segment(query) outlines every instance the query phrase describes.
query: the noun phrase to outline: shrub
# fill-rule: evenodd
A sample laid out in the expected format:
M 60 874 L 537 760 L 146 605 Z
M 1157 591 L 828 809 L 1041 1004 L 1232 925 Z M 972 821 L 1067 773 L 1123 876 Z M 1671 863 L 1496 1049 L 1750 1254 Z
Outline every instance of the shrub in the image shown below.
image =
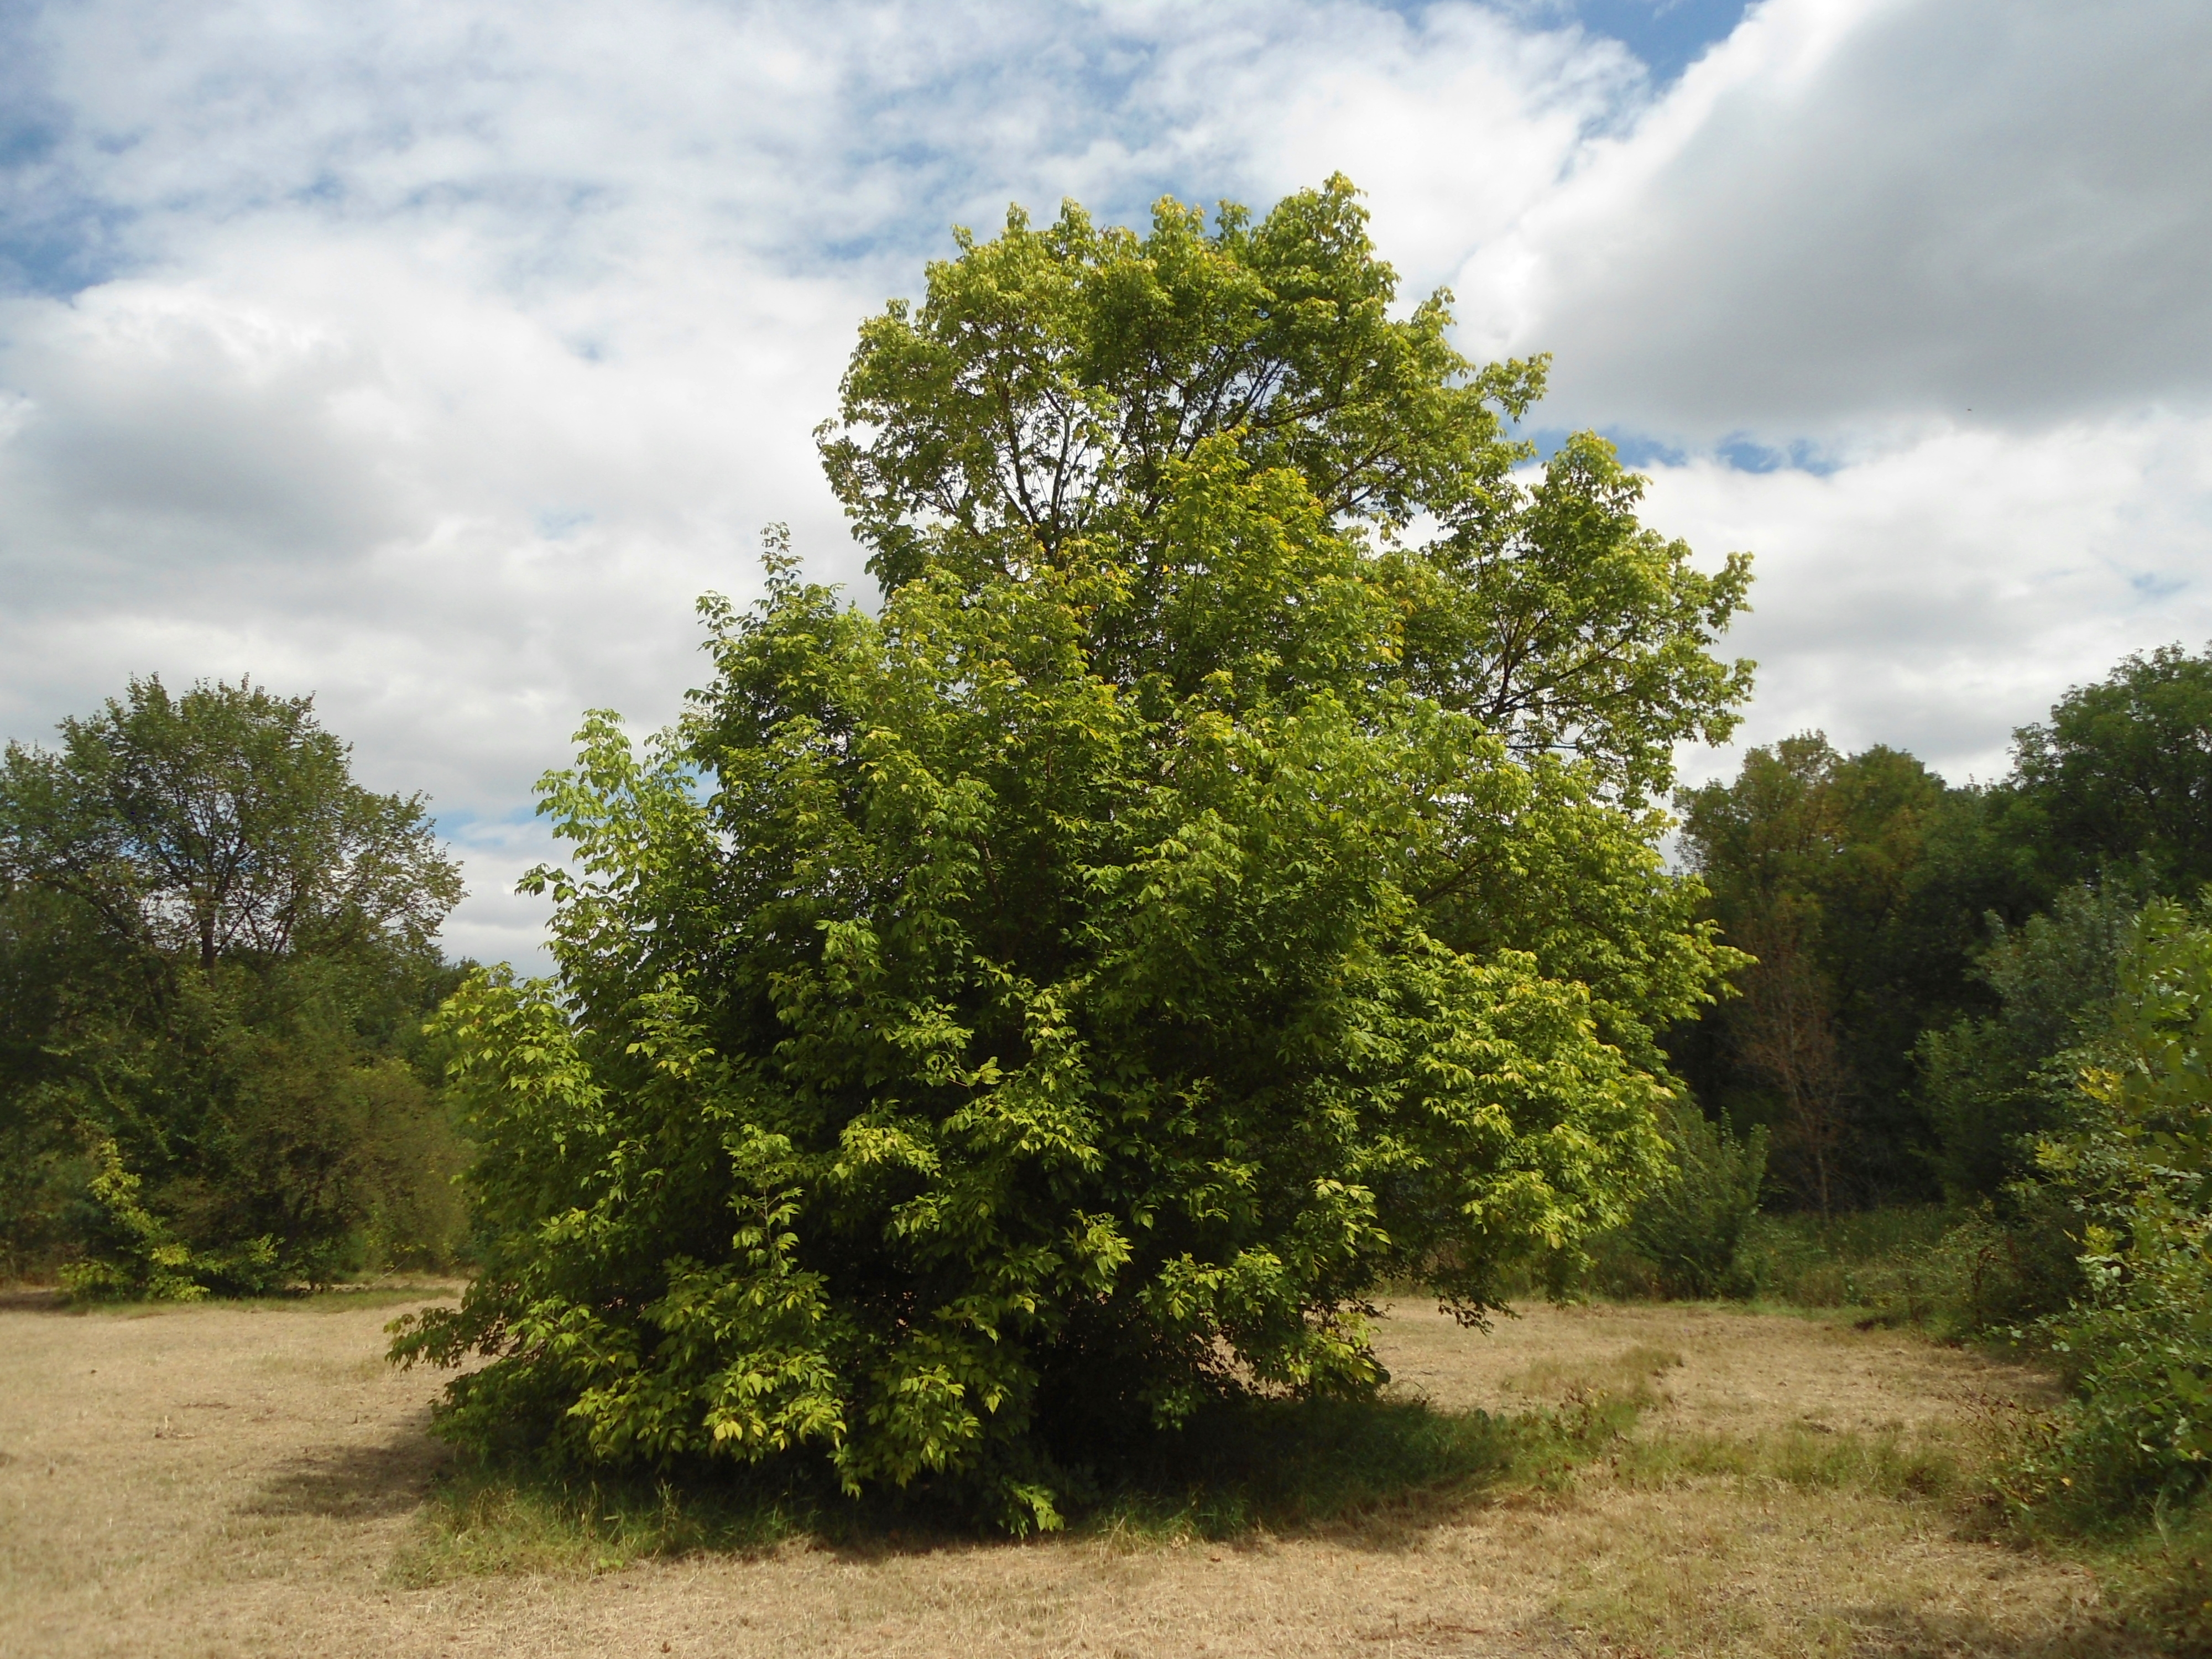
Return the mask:
M 1746 1228 L 1738 1261 L 1758 1296 L 1802 1308 L 1871 1308 L 1882 1316 L 1909 1323 L 1923 1322 L 1937 1304 L 1936 1261 L 1954 1218 L 1937 1206 L 1894 1206 L 1825 1216 L 1804 1212 L 1758 1215 Z
M 1655 1268 L 1656 1287 L 1666 1297 L 1748 1296 L 1755 1286 L 1739 1258 L 1746 1231 L 1758 1210 L 1765 1164 L 1768 1138 L 1763 1126 L 1738 1140 L 1725 1123 L 1715 1124 L 1692 1105 L 1679 1105 L 1667 1115 L 1667 1130 L 1675 1168 L 1638 1199 L 1626 1233 L 1627 1243 Z
M 2118 1515 L 2193 1498 L 2212 1466 L 2212 930 L 2174 902 L 2149 904 L 2131 925 L 2110 1029 L 2096 1048 L 2104 1062 L 2084 1068 L 2074 1122 L 2037 1147 L 2039 1184 L 2070 1202 L 2077 1215 L 2087 1286 L 2072 1308 L 2048 1318 L 2042 1329 L 2073 1373 L 2078 1394 L 2045 1467 L 2074 1504 Z

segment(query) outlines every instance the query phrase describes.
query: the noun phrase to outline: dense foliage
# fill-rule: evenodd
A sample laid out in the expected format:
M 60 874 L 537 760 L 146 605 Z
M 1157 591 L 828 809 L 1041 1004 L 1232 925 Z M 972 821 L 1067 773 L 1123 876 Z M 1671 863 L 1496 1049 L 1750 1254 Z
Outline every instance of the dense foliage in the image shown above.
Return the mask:
M 1620 1242 L 1651 1268 L 1651 1288 L 1662 1296 L 1698 1298 L 1743 1296 L 1757 1288 L 1741 1261 L 1747 1232 L 1759 1210 L 1768 1156 L 1768 1133 L 1760 1127 L 1739 1139 L 1726 1123 L 1710 1120 L 1692 1101 L 1679 1102 L 1666 1116 L 1672 1165 L 1636 1202 Z
M 444 1254 L 459 1236 L 458 1142 L 418 1067 L 421 1021 L 450 983 L 430 936 L 459 894 L 458 871 L 434 847 L 420 799 L 377 794 L 352 782 L 344 745 L 315 722 L 309 699 L 282 699 L 251 684 L 199 684 L 179 696 L 146 679 L 92 717 L 64 721 L 55 749 L 10 745 L 0 764 L 0 1242 L 13 1270 L 60 1264 L 82 1294 L 179 1294 L 266 1289 L 368 1261 Z
M 1922 1029 L 1980 1000 L 1968 972 L 1983 935 L 1983 911 L 2012 896 L 1978 855 L 1980 801 L 1975 792 L 1952 788 L 1911 756 L 1881 746 L 1846 757 L 1814 733 L 1748 751 L 1738 776 L 1682 795 L 1685 851 L 1711 890 L 1713 910 L 1729 940 L 1757 959 L 1737 980 L 1742 994 L 1715 1010 L 1698 1030 L 1675 1034 L 1672 1046 L 1708 1107 L 1772 1129 L 1778 1175 L 1801 1203 L 1825 1211 L 1918 1189 L 1926 1179 L 1913 1154 L 1925 1144 L 1911 1053 Z
M 2050 1089 L 2030 1076 L 2062 1048 L 2069 1011 L 2098 1003 L 2109 988 L 2112 929 L 2145 896 L 2190 896 L 2212 873 L 2212 659 L 2172 647 L 2122 662 L 2106 679 L 2069 692 L 2044 721 L 2019 729 L 2011 775 L 1990 787 L 1948 785 L 1911 756 L 1880 746 L 1844 756 L 1813 733 L 1747 752 L 1738 777 L 1682 794 L 1685 853 L 1708 885 L 1726 939 L 1759 959 L 1737 981 L 1743 994 L 1668 1036 L 1669 1053 L 1708 1107 L 1772 1129 L 1781 1189 L 1796 1204 L 1823 1210 L 1893 1200 L 1997 1200 L 2025 1166 L 2025 1139 L 2044 1125 Z M 2069 968 L 2042 958 L 2062 947 L 2079 958 Z M 2028 991 L 2023 972 L 2049 990 Z
M 1915 1051 L 1936 1143 L 1938 1172 L 1954 1202 L 1996 1200 L 2009 1205 L 2033 1164 L 2035 1139 L 2061 1121 L 2076 1099 L 2083 1053 L 2108 1024 L 2119 992 L 2119 966 L 2136 907 L 2126 891 L 2111 884 L 2069 889 L 2017 928 L 1995 923 L 1994 937 L 1971 971 L 1994 994 L 1995 1009 L 1923 1033 Z
M 1996 793 L 1999 836 L 2030 875 L 2039 898 L 2122 866 L 2126 878 L 2145 891 L 2190 895 L 2212 878 L 2212 651 L 2195 657 L 2173 646 L 2125 659 L 2103 681 L 2074 690 L 2052 709 L 2049 720 L 2019 731 L 2014 776 Z
M 2071 1210 L 2086 1281 L 2070 1305 L 2046 1320 L 2045 1332 L 2075 1376 L 2081 1396 L 2049 1461 L 2075 1501 L 2125 1513 L 2195 1497 L 2212 1464 L 2212 925 L 2173 901 L 2154 901 L 2130 924 L 2107 1018 L 2081 1049 L 2075 1098 L 2064 1120 L 2037 1140 L 2032 1188 Z
M 1359 1395 L 1382 1380 L 1367 1340 L 1368 1295 L 1387 1278 L 1419 1279 L 1469 1320 L 1499 1304 L 1509 1273 L 1613 1227 L 1662 1163 L 1660 1026 L 1690 1016 L 1728 963 L 1655 849 L 1666 821 L 1644 806 L 1678 737 L 1726 732 L 1745 673 L 1706 654 L 1747 580 L 1741 561 L 1709 577 L 1633 520 L 1637 485 L 1596 438 L 1575 440 L 1531 483 L 1501 424 L 1535 395 L 1538 365 L 1474 369 L 1446 344 L 1441 297 L 1399 319 L 1348 187 L 1338 180 L 1252 220 L 1162 205 L 1149 236 L 1096 229 L 1073 207 L 1042 234 L 1023 222 L 930 270 L 928 299 L 866 325 L 823 452 L 885 589 L 873 616 L 805 582 L 779 541 L 758 605 L 706 605 L 716 672 L 684 720 L 639 753 L 611 715 L 589 721 L 578 767 L 547 781 L 544 805 L 574 860 L 535 878 L 556 900 L 554 981 L 475 977 L 441 1017 L 475 1139 L 488 1255 L 463 1307 L 413 1322 L 402 1357 L 490 1361 L 452 1385 L 447 1429 L 480 1446 L 519 1434 L 585 1461 L 822 1459 L 853 1492 L 925 1483 L 1013 1528 L 1054 1524 L 1072 1481 L 1214 1399 L 1246 1391 Z
M 1085 647 L 1099 675 L 1126 684 L 1167 672 L 1183 696 L 1212 668 L 1205 633 L 1189 628 L 1182 481 L 1202 449 L 1254 477 L 1296 477 L 1309 501 L 1304 510 L 1364 535 L 1363 578 L 1401 610 L 1390 659 L 1408 690 L 1438 708 L 1474 715 L 1515 755 L 1565 750 L 1632 800 L 1669 779 L 1674 743 L 1725 735 L 1749 686 L 1749 664 L 1718 661 L 1707 648 L 1745 598 L 1749 561 L 1733 555 L 1710 577 L 1633 515 L 1643 485 L 1594 434 L 1571 436 L 1531 486 L 1517 471 L 1533 452 L 1503 437 L 1542 393 L 1542 360 L 1470 365 L 1448 343 L 1448 295 L 1436 294 L 1395 319 L 1395 273 L 1373 256 L 1353 190 L 1343 178 L 1285 199 L 1261 222 L 1224 203 L 1209 230 L 1200 212 L 1164 201 L 1147 234 L 1097 227 L 1073 203 L 1043 231 L 1014 210 L 1001 237 L 982 245 L 959 231 L 960 258 L 932 264 L 921 310 L 898 301 L 864 325 L 843 388 L 841 419 L 819 433 L 829 475 L 887 591 L 933 568 L 970 580 L 1024 577 L 1089 549 L 1121 571 L 1129 591 L 1096 618 Z

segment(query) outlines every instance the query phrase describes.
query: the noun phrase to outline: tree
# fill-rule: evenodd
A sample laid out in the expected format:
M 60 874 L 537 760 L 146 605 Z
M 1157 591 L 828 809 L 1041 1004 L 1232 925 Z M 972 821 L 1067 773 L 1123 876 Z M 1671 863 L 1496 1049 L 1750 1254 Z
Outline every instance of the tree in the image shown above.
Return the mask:
M 2110 866 L 2133 866 L 2131 878 L 2151 892 L 2186 896 L 2212 878 L 2212 650 L 2193 658 L 2176 645 L 2124 659 L 2105 680 L 2071 690 L 2052 708 L 2049 720 L 2017 731 L 2014 775 L 2000 794 L 2000 833 L 2035 879 L 2045 901 L 2069 884 L 2097 878 Z
M 1412 619 L 1479 609 L 1479 583 L 1449 559 L 1391 539 L 1408 520 L 1484 483 L 1498 546 L 1534 545 L 1574 489 L 1611 512 L 1595 466 L 1517 495 L 1495 406 L 1527 374 L 1475 372 L 1443 346 L 1441 301 L 1398 324 L 1347 189 L 1292 197 L 1258 226 L 1225 209 L 1214 231 L 1164 205 L 1150 240 L 1091 230 L 1073 208 L 1043 237 L 1024 224 L 931 271 L 929 303 L 867 325 L 847 385 L 848 426 L 824 450 L 886 588 L 875 616 L 805 581 L 780 537 L 757 606 L 705 601 L 716 675 L 641 755 L 608 714 L 586 721 L 577 767 L 545 781 L 543 804 L 574 859 L 532 878 L 555 899 L 555 982 L 477 975 L 441 1016 L 477 1143 L 487 1260 L 459 1310 L 422 1315 L 398 1343 L 400 1358 L 489 1359 L 450 1388 L 447 1430 L 483 1446 L 527 1425 L 558 1452 L 592 1462 L 818 1457 L 851 1492 L 927 1482 L 1014 1528 L 1054 1524 L 1070 1473 L 1250 1390 L 1361 1395 L 1383 1380 L 1368 1342 L 1369 1296 L 1387 1276 L 1420 1278 L 1469 1321 L 1499 1305 L 1510 1271 L 1613 1227 L 1662 1160 L 1656 1025 L 1692 1012 L 1728 962 L 1655 848 L 1665 821 L 1632 799 L 1678 703 L 1574 718 L 1593 754 L 1463 708 L 1449 677 L 1410 674 Z M 1686 553 L 1620 532 L 1688 592 Z M 1729 669 L 1698 719 L 1723 726 Z
M 2030 1174 L 2033 1138 L 2052 1128 L 2075 1096 L 2081 1050 L 2111 1018 L 2119 992 L 2118 972 L 2133 932 L 2134 902 L 2120 888 L 2083 886 L 2062 892 L 2049 909 L 2015 928 L 2002 925 L 1972 971 L 1995 994 L 1996 1009 L 1923 1032 L 1916 1052 L 1936 1133 L 1946 1194 L 1958 1202 L 2005 1201 L 2013 1186 Z
M 1759 960 L 1739 981 L 1743 992 L 1669 1043 L 1709 1103 L 1744 1121 L 1773 1127 L 1778 1158 L 1803 1201 L 1826 1210 L 1841 1193 L 1850 1200 L 1923 1191 L 1932 1134 L 1911 1054 L 1923 1030 L 1990 1005 L 1988 988 L 1971 975 L 1989 909 L 2015 908 L 2017 887 L 1990 841 L 1988 800 L 1978 790 L 1952 788 L 1911 756 L 1881 745 L 1842 756 L 1819 733 L 1804 733 L 1747 752 L 1738 778 L 1680 794 L 1686 854 L 1711 890 L 1713 910 L 1730 943 Z
M 351 781 L 345 745 L 316 723 L 310 698 L 283 699 L 247 683 L 198 684 L 179 697 L 148 678 L 90 718 L 64 720 L 56 750 L 10 744 L 0 762 L 0 975 L 11 992 L 0 1015 L 0 1139 L 10 1153 L 0 1214 L 18 1263 L 80 1252 L 79 1288 L 103 1293 L 264 1289 L 296 1277 L 325 1278 L 362 1248 L 390 1258 L 453 1234 L 459 1218 L 439 1192 L 459 1163 L 451 1127 L 410 1060 L 416 1027 L 450 981 L 430 938 L 459 891 L 458 868 L 437 849 L 421 799 L 374 794 Z
M 1931 1172 L 1954 1197 L 1997 1198 L 2020 1176 L 2023 1146 L 2071 1085 L 2040 1073 L 2068 1042 L 2038 1011 L 2055 994 L 2075 1012 L 2101 1018 L 2118 919 L 2148 894 L 2187 895 L 2212 875 L 2212 656 L 2191 657 L 2174 647 L 2126 659 L 2105 680 L 2068 692 L 2044 721 L 2018 728 L 2012 774 L 1992 788 L 1950 787 L 1910 756 L 1880 746 L 1846 757 L 1811 733 L 1747 753 L 1739 778 L 1680 796 L 1688 855 L 1714 891 L 1714 910 L 1731 942 L 1758 956 L 1781 949 L 1827 1016 L 1844 1085 L 1837 1144 L 1854 1198 L 1928 1194 Z M 1747 1121 L 1773 1122 L 1781 1164 L 1802 1169 L 1784 1118 L 1801 1116 L 1772 1066 L 1752 1064 L 1746 1044 L 1774 999 L 1763 990 L 1670 1036 L 1670 1052 L 1707 1099 Z M 2020 976 L 2033 972 L 2048 983 L 2031 994 Z
M 1854 1081 L 1838 1048 L 1832 983 L 1813 961 L 1805 939 L 1806 920 L 1787 905 L 1733 930 L 1730 937 L 1755 960 L 1741 976 L 1742 1000 L 1730 1010 L 1739 1054 L 1747 1070 L 1777 1095 L 1778 1139 L 1803 1191 L 1826 1216 L 1833 1209 L 1840 1164 L 1850 1136 L 1850 1103 Z
M 0 880 L 68 896 L 86 906 L 121 944 L 162 961 L 189 953 L 204 969 L 228 957 L 268 959 L 375 939 L 419 951 L 460 896 L 459 868 L 438 854 L 422 797 L 379 796 L 351 782 L 344 744 L 314 722 L 311 698 L 280 699 L 249 683 L 198 684 L 177 699 L 155 678 L 137 681 L 91 720 L 64 719 L 58 751 L 9 744 L 0 769 Z
M 1017 209 L 994 242 L 955 232 L 962 257 L 930 265 L 921 311 L 897 301 L 865 325 L 842 389 L 840 420 L 818 430 L 826 469 L 885 588 L 896 588 L 932 566 L 1011 576 L 1065 562 L 1088 542 L 1117 546 L 1129 588 L 1091 644 L 1100 672 L 1129 680 L 1163 670 L 1180 696 L 1212 671 L 1210 636 L 1176 611 L 1188 598 L 1171 495 L 1200 447 L 1227 446 L 1255 477 L 1278 467 L 1301 477 L 1320 514 L 1378 552 L 1368 572 L 1406 615 L 1395 647 L 1409 684 L 1437 706 L 1474 714 L 1517 753 L 1573 753 L 1632 799 L 1664 784 L 1678 741 L 1723 741 L 1749 689 L 1750 663 L 1722 664 L 1709 651 L 1747 592 L 1748 558 L 1732 555 L 1712 576 L 1634 518 L 1643 484 L 1594 434 L 1571 437 L 1530 483 L 1517 471 L 1534 452 L 1503 436 L 1542 393 L 1544 359 L 1472 366 L 1448 343 L 1449 294 L 1439 291 L 1395 320 L 1395 275 L 1373 254 L 1355 190 L 1342 176 L 1287 198 L 1259 222 L 1224 203 L 1210 232 L 1200 210 L 1163 200 L 1146 234 L 1097 227 L 1073 203 L 1042 232 Z

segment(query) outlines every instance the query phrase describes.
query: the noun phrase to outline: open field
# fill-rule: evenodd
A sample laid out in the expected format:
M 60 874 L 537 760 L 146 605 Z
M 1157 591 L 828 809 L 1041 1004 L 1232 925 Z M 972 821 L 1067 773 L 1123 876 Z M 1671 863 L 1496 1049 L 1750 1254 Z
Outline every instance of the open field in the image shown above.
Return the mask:
M 27 1299 L 0 1310 L 0 1659 L 43 1656 L 1062 1655 L 2114 1655 L 2133 1650 L 2100 1616 L 2086 1572 L 1984 1538 L 1970 1495 L 1972 1468 L 2008 1419 L 2050 1399 L 2036 1376 L 1893 1333 L 1693 1305 L 1537 1309 L 1484 1336 L 1412 1307 L 1390 1320 L 1384 1350 L 1399 1382 L 1444 1407 L 1518 1411 L 1602 1388 L 1650 1395 L 1633 1438 L 1565 1476 L 1372 1513 L 1352 1523 L 1212 1543 L 1085 1534 L 1026 1543 L 787 1543 L 769 1551 L 497 1575 L 423 1571 L 438 1451 L 422 1431 L 439 1377 L 384 1365 L 382 1324 L 408 1303 L 337 1296 L 301 1304 L 68 1314 Z

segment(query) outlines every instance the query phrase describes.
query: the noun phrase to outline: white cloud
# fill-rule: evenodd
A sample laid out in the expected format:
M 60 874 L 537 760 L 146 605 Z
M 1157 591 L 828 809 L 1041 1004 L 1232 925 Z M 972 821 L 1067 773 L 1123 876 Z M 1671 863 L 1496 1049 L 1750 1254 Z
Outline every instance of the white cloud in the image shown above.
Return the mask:
M 1461 282 L 1474 334 L 1492 349 L 1545 348 L 1559 353 L 1554 404 L 1566 417 L 1706 441 L 1740 429 L 1785 439 L 1927 414 L 2020 428 L 2178 398 L 2203 404 L 2212 357 L 2212 173 L 2203 164 L 2212 131 L 2201 65 L 2212 57 L 2212 10 L 2192 0 L 2143 0 L 2121 8 L 1980 0 L 1770 0 L 1628 131 L 1592 143 L 1567 179 L 1504 238 L 1474 252 Z
M 2200 650 L 2212 636 L 2212 582 L 2204 549 L 2212 519 L 2212 423 L 2152 416 L 2074 422 L 2028 436 L 1963 428 L 1925 434 L 1824 477 L 1793 469 L 1748 473 L 1711 460 L 1654 468 L 1649 515 L 1703 550 L 1756 549 L 1755 611 L 1732 632 L 1730 646 L 1760 661 L 1759 692 L 1740 738 L 1755 744 L 1818 726 L 1846 750 L 1880 742 L 1910 750 L 1956 779 L 2002 775 L 2011 729 L 2040 716 L 2068 687 L 2100 678 L 2126 653 L 2178 641 Z M 1732 754 L 1685 756 L 1692 772 L 1733 769 Z

